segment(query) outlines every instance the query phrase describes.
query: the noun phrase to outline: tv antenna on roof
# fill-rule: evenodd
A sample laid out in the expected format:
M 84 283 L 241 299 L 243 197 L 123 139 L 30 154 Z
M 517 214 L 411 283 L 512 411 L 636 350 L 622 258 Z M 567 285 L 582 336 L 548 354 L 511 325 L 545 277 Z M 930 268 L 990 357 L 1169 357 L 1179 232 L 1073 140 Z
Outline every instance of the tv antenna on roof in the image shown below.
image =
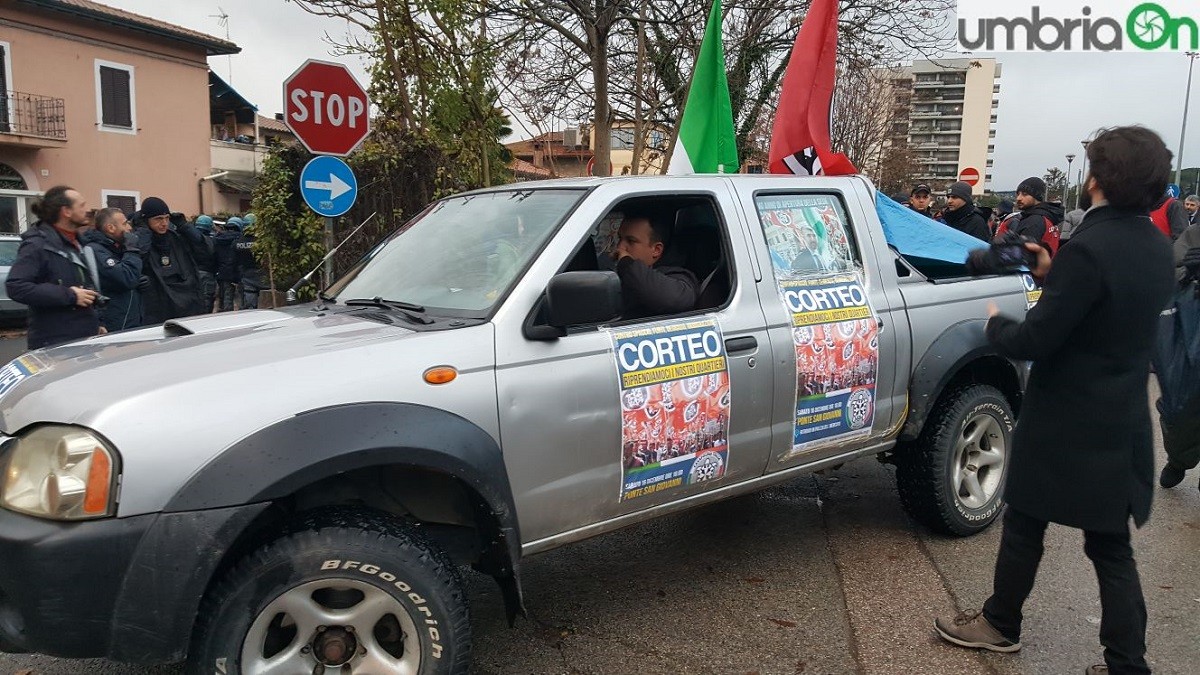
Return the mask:
M 218 25 L 225 29 L 225 37 L 226 41 L 230 41 L 229 19 L 231 17 L 218 5 L 219 14 L 213 15 L 209 15 L 209 18 L 218 18 Z M 232 55 L 227 55 L 229 80 L 228 82 L 231 86 L 233 81 L 232 74 Z

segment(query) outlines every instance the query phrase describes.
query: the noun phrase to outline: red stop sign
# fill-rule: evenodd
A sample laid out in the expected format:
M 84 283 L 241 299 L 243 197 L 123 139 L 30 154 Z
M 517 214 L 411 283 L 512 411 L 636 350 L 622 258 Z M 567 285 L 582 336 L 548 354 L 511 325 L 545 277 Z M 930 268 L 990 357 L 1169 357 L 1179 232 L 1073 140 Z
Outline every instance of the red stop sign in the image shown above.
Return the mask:
M 977 185 L 980 179 L 980 172 L 974 168 L 967 168 L 962 170 L 959 176 L 959 180 L 973 186 Z
M 370 132 L 369 100 L 366 92 L 344 65 L 309 59 L 284 82 L 284 121 L 305 147 L 314 154 L 345 156 L 354 151 Z

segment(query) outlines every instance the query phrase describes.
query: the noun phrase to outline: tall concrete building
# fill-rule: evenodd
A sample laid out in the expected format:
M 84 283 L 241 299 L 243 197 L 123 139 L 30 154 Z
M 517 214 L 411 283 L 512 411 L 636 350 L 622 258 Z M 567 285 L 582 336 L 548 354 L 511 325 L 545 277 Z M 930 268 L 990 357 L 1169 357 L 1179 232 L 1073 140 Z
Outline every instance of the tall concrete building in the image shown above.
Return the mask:
M 892 85 L 896 111 L 892 129 L 892 142 L 906 140 L 919 166 L 913 182 L 930 184 L 936 191 L 961 178 L 970 182 L 974 179 L 973 193 L 980 195 L 991 189 L 995 131 L 1000 89 L 1001 66 L 995 59 L 965 58 L 936 61 L 916 61 L 910 67 L 887 70 L 887 76 Z

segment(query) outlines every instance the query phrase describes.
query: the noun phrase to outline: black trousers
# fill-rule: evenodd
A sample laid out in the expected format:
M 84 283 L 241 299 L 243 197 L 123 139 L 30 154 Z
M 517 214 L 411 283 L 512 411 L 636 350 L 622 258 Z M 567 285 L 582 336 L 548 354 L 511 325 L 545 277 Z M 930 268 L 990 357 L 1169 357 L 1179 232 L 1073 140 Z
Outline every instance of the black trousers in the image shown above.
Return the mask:
M 1144 658 L 1147 614 L 1128 532 L 1108 533 L 1085 531 L 1085 553 L 1093 563 L 1098 577 L 1102 609 L 1100 636 L 1106 662 L 1112 675 L 1147 674 L 1151 672 Z M 1009 507 L 1005 515 L 1001 544 L 995 570 L 993 595 L 984 603 L 984 617 L 1008 639 L 1016 642 L 1020 639 L 1023 605 L 1032 589 L 1043 551 L 1043 537 L 1048 523 Z

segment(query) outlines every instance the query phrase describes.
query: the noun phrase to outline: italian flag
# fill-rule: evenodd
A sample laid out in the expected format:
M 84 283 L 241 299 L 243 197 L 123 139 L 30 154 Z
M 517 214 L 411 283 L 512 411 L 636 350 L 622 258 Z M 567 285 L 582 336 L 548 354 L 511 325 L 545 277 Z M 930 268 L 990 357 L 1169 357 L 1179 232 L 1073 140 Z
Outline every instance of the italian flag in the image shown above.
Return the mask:
M 671 157 L 668 173 L 676 175 L 702 173 L 737 173 L 741 167 L 738 158 L 731 102 L 726 71 L 722 40 L 722 17 L 720 0 L 714 0 L 693 75 L 679 130 L 679 135 Z

